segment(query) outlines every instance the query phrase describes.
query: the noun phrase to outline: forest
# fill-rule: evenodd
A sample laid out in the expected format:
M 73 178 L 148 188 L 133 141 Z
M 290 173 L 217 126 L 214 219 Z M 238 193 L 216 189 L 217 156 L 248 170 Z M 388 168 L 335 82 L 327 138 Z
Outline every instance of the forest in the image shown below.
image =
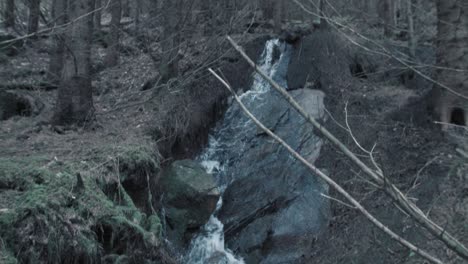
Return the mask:
M 0 0 L 0 264 L 39 263 L 102 263 L 213 264 L 380 263 L 385 264 L 468 263 L 468 4 L 461 0 Z

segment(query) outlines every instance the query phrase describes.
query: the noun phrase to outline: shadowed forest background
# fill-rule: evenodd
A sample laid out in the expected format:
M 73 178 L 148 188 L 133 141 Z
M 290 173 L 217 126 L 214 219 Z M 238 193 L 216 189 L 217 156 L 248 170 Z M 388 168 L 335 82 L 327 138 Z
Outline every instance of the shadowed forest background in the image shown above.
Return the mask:
M 387 263 L 428 263 L 420 254 L 396 242 L 375 226 L 335 189 L 320 181 L 311 183 L 306 178 L 314 175 L 259 129 L 242 129 L 252 137 L 233 142 L 231 151 L 238 156 L 214 163 L 199 162 L 214 149 L 213 136 L 231 122 L 231 131 L 237 131 L 233 96 L 207 69 L 212 68 L 242 97 L 264 81 L 225 37 L 230 36 L 255 63 L 272 66 L 272 76 L 312 115 L 353 153 L 382 177 L 383 183 L 369 180 L 364 169 L 348 158 L 344 150 L 323 138 L 316 128 L 311 127 L 275 92 L 260 95 L 249 105 L 269 129 L 292 142 L 293 148 L 332 178 L 387 227 L 445 263 L 466 263 L 468 239 L 468 4 L 461 0 L 40 0 L 0 0 L 0 263 Z M 224 224 L 223 249 L 201 262 L 191 259 L 197 236 L 207 232 L 205 225 L 213 214 Z M 421 209 L 422 214 L 445 230 L 438 235 L 427 228 L 387 192 L 387 180 L 395 185 L 407 199 Z M 308 184 L 318 184 L 320 188 L 307 190 Z M 309 205 L 315 199 L 327 206 Z M 457 239 L 455 247 L 445 233 Z M 222 208 L 215 208 L 221 196 Z M 223 171 L 230 166 L 234 172 Z M 223 180 L 219 175 L 232 177 Z

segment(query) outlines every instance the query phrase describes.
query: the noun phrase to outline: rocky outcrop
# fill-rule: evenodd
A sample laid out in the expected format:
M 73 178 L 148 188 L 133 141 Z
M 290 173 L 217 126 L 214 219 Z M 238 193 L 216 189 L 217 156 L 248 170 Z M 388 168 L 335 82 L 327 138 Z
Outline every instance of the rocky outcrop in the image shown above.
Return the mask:
M 249 139 L 240 139 L 238 145 L 245 144 L 239 153 L 229 160 L 230 166 L 226 174 L 233 181 L 228 186 L 223 196 L 223 206 L 218 216 L 225 225 L 226 240 L 230 249 L 242 256 L 247 263 L 301 263 L 301 259 L 309 254 L 310 250 L 326 224 L 328 216 L 328 204 L 320 194 L 327 193 L 327 187 L 302 165 L 293 159 L 287 151 L 257 130 L 257 134 Z M 296 112 L 292 110 L 282 98 L 273 91 L 262 95 L 256 102 L 259 107 L 253 109 L 256 115 L 271 129 L 312 162 L 317 158 L 322 141 L 314 135 L 313 131 Z M 317 90 L 302 89 L 291 92 L 310 114 L 318 118 L 323 118 L 323 93 Z M 250 129 L 253 125 L 245 128 L 247 137 L 252 135 Z
M 162 187 L 164 191 L 164 198 L 166 206 L 166 215 L 168 226 L 168 232 L 171 240 L 180 246 L 184 245 L 195 231 L 206 223 L 215 209 L 220 196 L 220 193 L 212 175 L 207 173 L 203 167 L 194 161 L 188 160 L 181 160 L 173 162 L 163 176 L 161 180 Z
M 343 42 L 338 34 L 327 29 L 321 29 L 316 31 L 312 34 L 303 38 L 295 44 L 287 74 L 288 88 L 292 90 L 304 87 L 309 87 L 322 90 L 326 92 L 330 91 L 330 87 L 337 88 L 336 86 L 344 86 L 348 83 L 352 76 L 350 68 L 352 63 L 349 48 L 344 40 Z

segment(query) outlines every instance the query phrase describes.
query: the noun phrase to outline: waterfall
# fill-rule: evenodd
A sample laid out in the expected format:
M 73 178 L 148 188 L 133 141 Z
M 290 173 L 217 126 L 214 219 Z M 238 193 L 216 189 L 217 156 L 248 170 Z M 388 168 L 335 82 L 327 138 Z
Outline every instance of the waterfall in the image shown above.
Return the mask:
M 234 149 L 236 154 L 241 155 L 246 144 L 250 137 L 255 134 L 256 127 L 251 120 L 246 117 L 240 112 L 237 104 L 232 104 L 228 109 L 222 122 L 217 126 L 209 137 L 209 145 L 205 150 L 197 159 L 205 168 L 208 173 L 213 173 L 216 177 L 221 190 L 223 192 L 232 179 L 227 178 L 225 170 L 229 165 L 229 160 L 233 160 L 231 151 L 230 157 L 226 157 L 225 150 Z M 197 236 L 192 241 L 188 255 L 186 257 L 186 263 L 193 264 L 204 264 L 208 263 L 217 264 L 241 264 L 245 262 L 240 258 L 235 256 L 229 249 L 225 247 L 224 240 L 223 224 L 216 216 L 223 203 L 222 198 L 219 199 L 215 212 Z M 289 46 L 277 40 L 268 40 L 258 62 L 259 67 L 271 77 L 281 84 L 286 86 L 286 72 L 289 61 L 290 51 Z M 251 89 L 239 96 L 245 104 L 250 108 L 257 108 L 261 105 L 263 100 L 262 95 L 268 92 L 271 87 L 260 75 L 256 74 L 253 77 L 253 83 Z

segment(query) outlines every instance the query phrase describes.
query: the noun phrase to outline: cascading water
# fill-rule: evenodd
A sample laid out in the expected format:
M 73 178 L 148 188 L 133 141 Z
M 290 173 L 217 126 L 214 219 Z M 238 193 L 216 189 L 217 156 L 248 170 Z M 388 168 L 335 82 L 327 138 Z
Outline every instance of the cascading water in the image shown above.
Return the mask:
M 235 149 L 235 153 L 241 155 L 250 137 L 255 134 L 256 128 L 252 121 L 244 116 L 239 110 L 238 105 L 234 104 L 229 107 L 222 123 L 218 125 L 212 134 L 209 139 L 209 145 L 205 151 L 198 157 L 198 161 L 206 168 L 207 172 L 215 174 L 222 193 L 231 180 L 225 172 L 225 168 L 229 165 L 230 160 L 233 160 L 231 150 L 229 159 L 226 155 L 226 150 L 231 149 Z M 220 199 L 215 212 L 201 231 L 192 241 L 189 253 L 186 262 L 190 264 L 204 264 L 208 263 L 219 264 L 241 264 L 245 262 L 242 259 L 235 256 L 230 250 L 225 247 L 224 240 L 224 227 L 220 220 L 215 216 L 222 206 L 222 199 Z M 290 55 L 290 47 L 278 40 L 270 40 L 266 42 L 264 50 L 258 63 L 259 67 L 271 77 L 281 84 L 286 85 L 285 77 Z M 251 108 L 258 108 L 262 103 L 262 95 L 270 90 L 270 85 L 259 75 L 255 73 L 253 84 L 250 90 L 240 96 L 244 104 Z

